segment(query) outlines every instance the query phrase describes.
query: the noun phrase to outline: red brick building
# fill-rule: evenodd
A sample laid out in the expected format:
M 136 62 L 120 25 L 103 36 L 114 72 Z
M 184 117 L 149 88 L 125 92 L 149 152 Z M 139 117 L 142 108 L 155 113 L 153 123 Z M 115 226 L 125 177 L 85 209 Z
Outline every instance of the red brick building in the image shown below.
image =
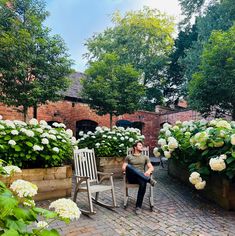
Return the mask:
M 47 105 L 43 105 L 38 108 L 37 117 L 38 120 L 45 120 L 50 123 L 55 122 L 62 122 L 69 128 L 73 130 L 75 135 L 77 135 L 79 131 L 84 130 L 82 131 L 94 130 L 96 126 L 105 126 L 109 127 L 109 115 L 99 116 L 92 110 L 89 107 L 79 96 L 79 92 L 81 91 L 81 86 L 80 81 L 82 74 L 80 73 L 76 73 L 71 76 L 72 83 L 69 89 L 65 93 L 65 99 L 55 103 L 48 103 Z M 183 108 L 179 111 L 172 110 L 167 108 L 158 106 L 156 112 L 138 111 L 133 114 L 126 114 L 113 118 L 113 124 L 119 126 L 139 128 L 145 137 L 145 143 L 152 149 L 155 147 L 158 133 L 160 128 L 163 123 L 168 122 L 173 124 L 177 120 L 186 120 L 197 119 L 198 115 L 196 112 Z M 3 104 L 0 104 L 0 115 L 2 115 L 4 119 L 13 119 L 23 120 L 23 115 L 16 107 L 8 107 Z M 34 116 L 31 108 L 28 115 L 28 119 L 30 119 Z

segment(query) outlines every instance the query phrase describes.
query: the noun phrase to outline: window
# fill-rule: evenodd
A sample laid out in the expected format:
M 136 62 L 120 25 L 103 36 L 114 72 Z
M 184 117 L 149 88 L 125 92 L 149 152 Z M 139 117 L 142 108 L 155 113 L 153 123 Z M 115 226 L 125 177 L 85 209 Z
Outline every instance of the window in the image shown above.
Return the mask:
M 131 122 L 127 120 L 119 120 L 116 122 L 116 126 L 119 127 L 124 127 L 125 128 L 132 127 L 132 122 Z
M 98 126 L 98 123 L 94 121 L 90 120 L 79 120 L 81 121 L 77 121 L 76 124 L 76 138 L 79 138 L 79 132 L 82 131 L 85 133 L 87 133 L 89 131 L 94 132 L 96 127 Z
M 145 123 L 137 121 L 132 123 L 132 127 L 135 128 L 139 129 L 141 131 L 141 135 L 143 130 L 144 124 Z

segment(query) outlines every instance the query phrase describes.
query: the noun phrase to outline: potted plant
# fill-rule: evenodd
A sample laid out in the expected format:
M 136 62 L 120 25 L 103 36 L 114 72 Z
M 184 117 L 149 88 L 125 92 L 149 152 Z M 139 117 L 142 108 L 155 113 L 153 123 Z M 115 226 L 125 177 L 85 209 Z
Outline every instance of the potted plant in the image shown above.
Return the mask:
M 235 121 L 230 122 L 222 119 L 216 119 L 209 121 L 204 120 L 196 121 L 188 121 L 182 122 L 178 121 L 174 126 L 166 123 L 160 131 L 158 143 L 160 147 L 154 149 L 155 155 L 163 155 L 169 159 L 169 166 L 168 173 L 184 181 L 193 184 L 197 190 L 202 190 L 202 194 L 227 209 L 235 209 L 235 125 Z
M 17 179 L 23 179 L 31 181 L 39 187 L 38 195 L 34 199 L 39 200 L 48 199 L 56 197 L 71 196 L 72 180 L 72 171 L 71 166 L 66 164 L 70 163 L 73 149 L 76 147 L 76 139 L 74 138 L 71 130 L 65 130 L 65 125 L 54 122 L 52 126 L 49 126 L 46 121 L 42 120 L 39 123 L 36 119 L 32 119 L 27 123 L 17 120 L 4 120 L 0 119 L 0 157 L 9 164 L 18 166 L 22 168 L 22 172 L 15 175 L 12 180 Z
M 131 128 L 124 129 L 123 127 L 118 127 L 114 126 L 111 131 L 108 127 L 97 127 L 94 133 L 90 131 L 85 134 L 82 132 L 79 133 L 80 137 L 78 140 L 78 147 L 81 148 L 90 148 L 88 149 L 94 148 L 97 159 L 97 165 L 99 170 L 105 172 L 110 172 L 114 173 L 114 177 L 121 177 L 122 175 L 121 168 L 122 164 L 127 152 L 127 148 L 132 146 L 137 140 L 143 140 L 145 136 L 141 135 L 141 134 L 139 129 Z

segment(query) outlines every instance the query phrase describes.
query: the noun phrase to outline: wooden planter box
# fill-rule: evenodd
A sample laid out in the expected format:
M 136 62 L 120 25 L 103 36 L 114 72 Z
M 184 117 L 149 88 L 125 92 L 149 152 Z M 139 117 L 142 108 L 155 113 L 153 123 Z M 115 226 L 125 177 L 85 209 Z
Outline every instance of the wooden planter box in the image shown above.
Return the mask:
M 72 167 L 70 166 L 64 166 L 62 167 L 43 168 L 31 169 L 22 169 L 22 173 L 17 173 L 12 177 L 11 178 L 7 178 L 1 177 L 0 180 L 5 183 L 9 184 L 13 182 L 13 181 L 17 179 L 21 179 L 26 180 L 33 183 L 37 185 L 38 189 L 38 193 L 34 198 L 34 200 L 45 200 L 64 197 L 68 197 L 71 196 L 72 184 Z
M 97 158 L 97 165 L 98 171 L 105 172 L 111 173 L 110 172 L 114 173 L 114 178 L 122 178 L 123 176 L 122 169 L 122 165 L 125 158 L 126 157 L 99 157 L 101 158 Z
M 202 190 L 197 190 L 199 194 L 208 199 L 216 203 L 222 207 L 228 210 L 235 210 L 235 183 L 231 183 L 228 179 L 222 177 L 218 174 L 213 174 L 215 175 L 211 175 L 206 179 L 206 187 Z M 168 162 L 168 173 L 169 175 L 174 177 L 185 183 L 191 187 L 194 188 L 194 186 L 189 182 L 189 178 L 190 174 L 187 168 L 173 159 L 169 159 Z

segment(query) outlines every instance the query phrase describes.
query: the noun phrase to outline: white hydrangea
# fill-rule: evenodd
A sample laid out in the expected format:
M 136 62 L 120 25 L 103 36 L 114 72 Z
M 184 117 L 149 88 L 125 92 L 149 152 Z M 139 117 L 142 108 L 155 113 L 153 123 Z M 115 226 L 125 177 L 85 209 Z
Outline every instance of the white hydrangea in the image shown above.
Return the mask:
M 173 137 L 169 137 L 168 140 L 168 145 L 169 149 L 173 150 L 177 148 L 178 148 L 178 141 Z
M 206 181 L 200 181 L 195 184 L 195 188 L 198 190 L 200 190 L 204 189 L 206 185 Z
M 202 181 L 202 178 L 201 178 L 199 173 L 197 172 L 192 172 L 189 178 L 190 183 L 195 184 L 193 185 L 197 184 L 197 183 Z
M 40 221 L 36 223 L 36 227 L 41 229 L 44 228 L 48 228 L 49 226 L 47 222 L 43 221 Z
M 102 131 L 102 128 L 98 126 L 97 128 L 96 126 L 96 131 L 98 131 L 98 132 Z M 81 130 L 80 132 L 82 132 Z
M 47 138 L 43 138 L 41 142 L 43 142 L 41 143 L 46 145 L 49 144 L 49 140 Z
M 73 131 L 71 129 L 67 129 L 66 132 L 69 137 L 72 137 L 73 135 Z
M 164 155 L 166 158 L 170 158 L 171 156 L 171 152 L 169 151 L 164 151 Z
M 221 171 L 225 169 L 226 167 L 225 161 L 224 160 L 226 159 L 226 155 L 220 155 L 220 156 L 213 158 L 210 159 L 209 164 L 212 170 L 215 171 Z
M 220 120 L 216 123 L 216 127 L 222 128 L 231 129 L 231 125 L 225 120 Z
M 232 134 L 230 138 L 230 141 L 232 145 L 235 145 L 235 134 Z
M 53 151 L 57 153 L 59 153 L 59 148 L 55 147 L 51 149 L 53 150 Z
M 100 146 L 100 143 L 96 143 L 95 146 L 98 147 Z
M 44 149 L 44 148 L 37 145 L 35 145 L 32 147 L 34 151 L 40 151 Z
M 15 125 L 13 121 L 9 120 L 5 120 L 5 122 L 6 126 L 7 126 L 14 129 L 15 127 Z
M 165 139 L 162 138 L 158 140 L 158 144 L 162 146 L 166 145 L 166 143 L 167 143 Z
M 47 136 L 49 137 L 47 138 L 54 140 L 56 140 L 57 139 L 55 135 L 51 134 Z
M 163 129 L 168 129 L 172 127 L 173 126 L 168 123 L 164 123 L 163 125 Z
M 38 123 L 37 119 L 33 118 L 29 121 L 30 126 L 31 125 L 38 125 Z
M 16 145 L 16 142 L 13 140 L 9 140 L 8 143 L 9 145 L 14 146 Z
M 155 157 L 158 157 L 162 154 L 158 151 L 160 150 L 156 147 L 153 149 L 153 153 Z
M 170 131 L 171 130 L 166 130 L 165 134 L 168 138 L 169 137 L 172 135 Z
M 30 130 L 26 130 L 25 133 L 28 137 L 34 137 L 34 132 Z
M 23 205 L 31 207 L 34 207 L 36 205 L 34 200 L 29 199 L 25 199 L 23 203 Z
M 2 125 L 0 125 L 0 129 L 4 129 L 5 127 Z
M 129 142 L 132 142 L 130 143 L 134 142 L 134 139 L 133 138 L 129 138 Z
M 11 184 L 10 188 L 15 192 L 16 192 L 19 197 L 32 197 L 36 195 L 37 193 L 38 187 L 36 185 L 24 180 L 18 179 Z
M 41 120 L 39 123 L 41 124 L 39 125 L 46 126 L 48 125 L 46 121 L 45 120 Z
M 59 123 L 55 122 L 53 122 L 52 126 L 56 127 L 60 127 Z
M 44 132 L 42 128 L 36 128 L 35 131 L 37 131 L 39 133 L 43 133 Z
M 72 200 L 63 198 L 55 201 L 50 204 L 49 209 L 54 208 L 56 213 L 58 213 L 59 216 L 63 218 L 69 218 L 71 220 L 75 219 L 79 219 L 81 214 L 81 213 L 79 209 L 76 204 Z
M 12 130 L 11 133 L 13 135 L 18 135 L 20 133 L 16 130 Z
M 123 137 L 121 137 L 120 140 L 123 141 L 126 139 Z
M 10 175 L 14 173 L 21 173 L 22 172 L 20 168 L 16 166 L 10 165 L 8 166 L 4 166 L 3 168 L 8 176 L 9 175 Z

